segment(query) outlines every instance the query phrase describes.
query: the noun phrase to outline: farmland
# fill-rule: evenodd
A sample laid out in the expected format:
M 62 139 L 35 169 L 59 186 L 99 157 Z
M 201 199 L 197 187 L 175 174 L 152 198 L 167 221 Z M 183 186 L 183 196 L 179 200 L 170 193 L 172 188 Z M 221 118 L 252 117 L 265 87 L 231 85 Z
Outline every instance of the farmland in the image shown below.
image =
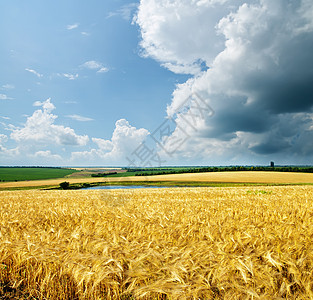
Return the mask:
M 264 187 L 208 188 L 194 188 L 135 190 L 95 191 L 0 191 L 0 295 L 4 295 L 5 299 L 239 299 L 309 299 L 313 297 L 313 248 L 312 244 L 313 186 L 271 186 Z
M 61 178 L 71 174 L 77 172 L 76 170 L 72 169 L 61 168 L 33 167 L 35 168 L 29 167 L 0 167 L 0 181 L 17 181 L 45 179 Z
M 84 178 L 64 178 L 45 180 L 24 181 L 18 182 L 0 182 L 0 189 L 15 188 L 40 187 L 46 187 L 57 186 L 62 182 L 67 181 L 71 184 L 94 183 L 102 184 L 105 183 L 117 183 L 121 184 L 126 183 L 142 182 L 166 184 L 174 185 L 176 183 L 185 184 L 204 185 L 204 184 L 211 185 L 222 184 L 226 183 L 231 184 L 269 184 L 273 185 L 278 184 L 313 184 L 313 173 L 300 173 L 249 171 L 239 171 L 237 172 L 219 172 L 197 173 L 173 174 L 164 175 L 144 176 L 120 177 L 114 177 Z

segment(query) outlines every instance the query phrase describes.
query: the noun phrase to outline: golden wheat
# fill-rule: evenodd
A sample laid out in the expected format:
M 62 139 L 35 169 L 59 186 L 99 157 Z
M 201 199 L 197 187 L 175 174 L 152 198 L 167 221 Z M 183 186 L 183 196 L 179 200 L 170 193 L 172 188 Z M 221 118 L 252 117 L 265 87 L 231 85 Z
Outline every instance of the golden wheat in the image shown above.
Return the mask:
M 313 210 L 313 188 L 309 186 L 297 187 L 214 188 L 186 188 L 102 191 L 12 191 L 0 192 L 0 294 L 6 299 L 283 299 L 313 299 L 313 228 L 312 224 Z

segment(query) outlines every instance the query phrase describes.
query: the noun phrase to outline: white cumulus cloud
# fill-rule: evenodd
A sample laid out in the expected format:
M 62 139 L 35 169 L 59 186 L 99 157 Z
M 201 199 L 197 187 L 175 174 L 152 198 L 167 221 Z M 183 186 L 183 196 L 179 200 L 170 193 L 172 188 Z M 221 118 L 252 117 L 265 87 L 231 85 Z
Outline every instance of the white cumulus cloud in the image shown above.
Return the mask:
M 97 148 L 94 148 L 89 151 L 75 152 L 72 153 L 72 161 L 87 161 L 91 162 L 96 161 L 100 161 L 107 164 L 126 164 L 126 157 L 131 155 L 132 150 L 133 151 L 145 140 L 149 133 L 147 129 L 141 128 L 137 129 L 137 128 L 130 125 L 128 121 L 124 119 L 121 119 L 116 122 L 115 127 L 111 140 L 107 140 L 99 138 L 92 138 L 92 140 L 97 146 Z
M 222 5 L 225 1 L 194 1 L 182 0 L 178 1 L 156 0 L 143 0 L 140 4 L 138 13 L 134 21 L 140 26 L 142 39 L 140 44 L 144 51 L 143 55 L 152 57 L 158 61 L 165 67 L 176 73 L 196 74 L 201 71 L 201 65 L 210 66 L 214 58 L 223 48 L 223 37 L 217 36 L 215 27 L 218 22 L 230 9 L 227 5 Z
M 47 144 L 65 145 L 82 146 L 86 145 L 89 139 L 87 135 L 77 135 L 72 128 L 54 124 L 57 116 L 51 113 L 56 107 L 51 103 L 50 98 L 42 102 L 38 101 L 34 103 L 34 106 L 41 106 L 42 108 L 34 112 L 32 116 L 28 117 L 24 127 L 14 129 L 10 136 L 14 140 L 18 142 L 43 143 Z
M 42 101 L 36 101 L 32 104 L 34 105 L 32 106 L 39 107 L 41 106 L 44 110 L 45 111 L 49 113 L 55 109 L 56 108 L 52 102 L 51 104 L 51 98 L 48 98 L 47 100 L 40 102 Z
M 43 151 L 37 151 L 33 156 L 34 158 L 39 159 L 44 159 L 50 161 L 50 160 L 54 160 L 61 161 L 62 159 L 62 157 L 60 155 L 56 154 L 52 154 L 50 150 L 47 150 Z
M 11 149 L 7 149 L 4 145 L 8 140 L 8 136 L 4 135 L 5 134 L 0 134 L 0 157 L 4 163 L 10 156 L 10 159 L 16 157 L 18 154 L 19 156 L 19 151 L 18 147 Z

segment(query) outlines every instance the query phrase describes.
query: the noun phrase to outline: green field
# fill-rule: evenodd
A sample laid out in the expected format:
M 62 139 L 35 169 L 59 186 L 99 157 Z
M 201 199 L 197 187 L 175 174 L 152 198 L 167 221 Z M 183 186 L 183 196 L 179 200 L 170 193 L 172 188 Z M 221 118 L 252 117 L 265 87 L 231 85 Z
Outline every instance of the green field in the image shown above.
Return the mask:
M 0 181 L 12 181 L 35 180 L 48 179 L 61 178 L 78 171 L 72 169 L 58 168 L 47 168 L 15 167 L 0 167 Z

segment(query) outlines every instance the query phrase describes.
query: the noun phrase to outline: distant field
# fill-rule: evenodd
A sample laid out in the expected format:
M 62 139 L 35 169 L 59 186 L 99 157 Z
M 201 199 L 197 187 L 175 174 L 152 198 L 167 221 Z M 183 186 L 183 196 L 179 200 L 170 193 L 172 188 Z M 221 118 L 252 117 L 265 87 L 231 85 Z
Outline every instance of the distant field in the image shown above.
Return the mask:
M 96 171 L 101 170 L 99 171 L 108 170 L 122 170 L 122 168 L 111 168 L 107 167 L 103 168 L 97 167 L 82 167 L 78 168 L 70 168 L 73 169 L 80 171 L 90 170 L 91 171 L 98 170 Z
M 0 168 L 0 180 L 3 181 L 12 181 L 39 180 L 48 179 L 61 178 L 73 173 L 77 172 L 77 171 L 73 169 L 53 168 Z
M 18 182 L 4 182 L 0 183 L 0 188 L 18 188 L 36 186 L 56 186 L 66 180 L 71 184 L 89 182 L 89 183 L 114 182 L 136 182 L 140 181 L 153 182 L 188 182 L 211 183 L 251 183 L 274 184 L 313 184 L 313 173 L 299 173 L 250 171 L 239 172 L 220 172 L 198 173 L 174 174 L 166 175 L 144 176 L 122 177 L 111 177 L 89 178 L 62 178 L 56 179 Z
M 238 171 L 234 172 L 224 172 L 194 173 L 190 174 L 188 173 L 180 174 L 160 175 L 148 177 L 143 178 L 149 178 L 149 180 L 168 181 L 195 181 L 222 182 L 261 183 L 280 184 L 287 183 L 291 184 L 304 183 L 313 183 L 313 173 L 303 173 L 281 172 L 254 171 L 253 171 Z
M 126 173 L 126 170 L 124 170 L 121 168 L 73 168 L 78 172 L 73 173 L 68 176 L 70 178 L 84 178 L 91 177 L 96 174 L 101 173 L 107 173 L 112 172 L 122 174 Z

